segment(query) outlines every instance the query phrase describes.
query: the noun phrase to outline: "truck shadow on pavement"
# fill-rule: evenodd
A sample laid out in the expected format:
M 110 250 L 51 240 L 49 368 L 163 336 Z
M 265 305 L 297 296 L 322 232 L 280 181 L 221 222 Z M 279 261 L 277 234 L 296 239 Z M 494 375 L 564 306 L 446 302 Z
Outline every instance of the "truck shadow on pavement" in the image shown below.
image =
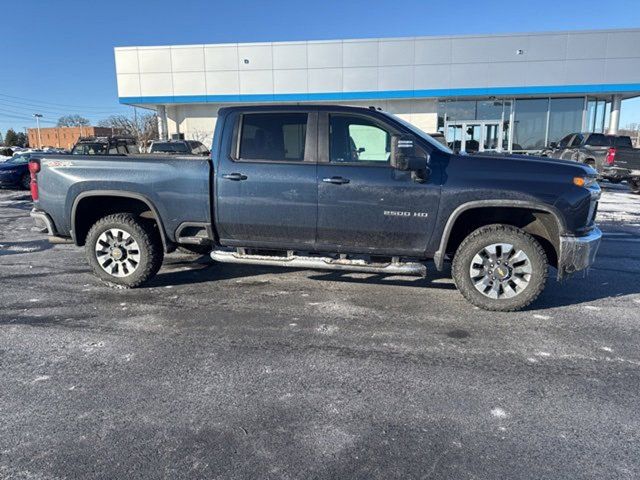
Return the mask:
M 169 269 L 182 268 L 177 271 L 162 271 L 149 283 L 149 287 L 202 283 L 256 277 L 262 275 L 287 275 L 296 272 L 307 272 L 306 278 L 315 281 L 370 285 L 381 285 L 393 287 L 413 287 L 425 289 L 452 290 L 456 289 L 451 278 L 450 265 L 446 264 L 443 272 L 438 272 L 431 262 L 427 264 L 428 275 L 424 278 L 391 276 L 339 271 L 308 270 L 261 266 L 211 263 L 205 255 L 194 261 L 188 260 L 171 261 L 166 265 Z M 593 302 L 631 295 L 640 294 L 640 244 L 626 244 L 625 256 L 626 264 L 624 268 L 614 262 L 617 256 L 604 253 L 615 250 L 615 240 L 605 240 L 601 249 L 601 254 L 595 264 L 586 275 L 579 273 L 559 283 L 556 279 L 556 270 L 550 269 L 547 287 L 538 300 L 525 310 L 542 310 Z M 250 286 L 252 282 L 242 282 L 243 287 Z

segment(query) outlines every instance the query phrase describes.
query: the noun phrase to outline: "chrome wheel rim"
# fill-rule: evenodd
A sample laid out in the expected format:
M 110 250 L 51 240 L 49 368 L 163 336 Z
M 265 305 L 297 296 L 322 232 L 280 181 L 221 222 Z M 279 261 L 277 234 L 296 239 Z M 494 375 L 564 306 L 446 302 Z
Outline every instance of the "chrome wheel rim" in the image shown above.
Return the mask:
M 503 299 L 512 298 L 522 293 L 527 287 L 531 281 L 532 269 L 531 261 L 523 250 L 515 248 L 512 244 L 504 243 L 495 243 L 482 248 L 472 259 L 469 272 L 472 282 L 477 290 L 486 297 L 494 299 Z
M 121 229 L 115 228 L 111 228 L 102 233 L 98 238 L 95 245 L 95 254 L 99 265 L 105 272 L 112 276 L 121 278 L 129 276 L 136 271 L 139 266 L 141 256 L 139 246 L 136 240 L 127 232 Z

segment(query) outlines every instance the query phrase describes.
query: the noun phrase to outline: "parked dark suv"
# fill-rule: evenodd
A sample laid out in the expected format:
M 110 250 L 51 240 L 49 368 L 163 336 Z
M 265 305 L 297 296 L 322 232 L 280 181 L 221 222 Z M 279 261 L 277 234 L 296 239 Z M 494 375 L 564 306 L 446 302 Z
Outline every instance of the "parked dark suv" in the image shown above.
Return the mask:
M 150 153 L 157 153 L 178 154 L 207 156 L 210 152 L 208 148 L 205 145 L 198 141 L 190 140 L 170 140 L 166 141 L 155 141 L 151 144 Z

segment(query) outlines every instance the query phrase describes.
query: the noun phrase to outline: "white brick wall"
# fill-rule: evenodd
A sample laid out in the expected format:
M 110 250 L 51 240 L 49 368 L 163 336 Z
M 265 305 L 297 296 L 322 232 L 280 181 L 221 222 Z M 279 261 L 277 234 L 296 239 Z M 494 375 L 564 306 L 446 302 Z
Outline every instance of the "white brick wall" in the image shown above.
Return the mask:
M 115 55 L 119 97 L 209 95 L 339 93 L 398 90 L 408 91 L 408 98 L 417 90 L 437 90 L 455 88 L 519 87 L 553 85 L 640 83 L 640 29 L 624 30 L 483 36 L 441 37 L 234 44 L 115 48 Z

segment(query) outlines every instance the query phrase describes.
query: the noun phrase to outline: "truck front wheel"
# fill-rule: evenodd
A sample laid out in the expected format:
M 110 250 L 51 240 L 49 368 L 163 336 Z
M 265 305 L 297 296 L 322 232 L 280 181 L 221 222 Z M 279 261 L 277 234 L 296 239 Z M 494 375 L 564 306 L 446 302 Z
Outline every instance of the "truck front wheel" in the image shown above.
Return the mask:
M 452 273 L 455 284 L 464 297 L 472 304 L 486 310 L 501 311 L 515 311 L 526 307 L 536 299 L 545 287 L 548 270 L 546 254 L 539 242 L 529 234 L 518 228 L 508 225 L 497 224 L 482 227 L 471 233 L 460 245 L 453 260 Z
M 93 225 L 87 235 L 85 246 L 87 258 L 95 273 L 101 280 L 110 286 L 121 288 L 133 288 L 139 286 L 154 276 L 161 267 L 163 259 L 163 250 L 160 237 L 154 225 L 129 213 L 118 213 L 103 217 Z

